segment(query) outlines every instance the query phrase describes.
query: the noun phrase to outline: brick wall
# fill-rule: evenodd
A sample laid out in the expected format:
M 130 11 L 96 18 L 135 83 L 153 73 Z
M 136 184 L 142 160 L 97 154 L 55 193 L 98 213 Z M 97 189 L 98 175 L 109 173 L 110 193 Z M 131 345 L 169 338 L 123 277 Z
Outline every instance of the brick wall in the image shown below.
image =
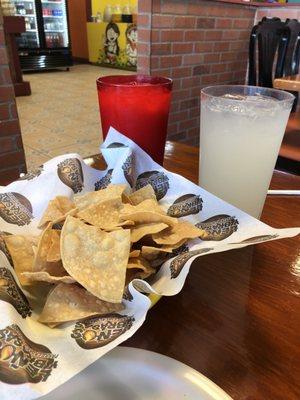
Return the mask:
M 19 122 L 11 77 L 8 64 L 7 51 L 5 44 L 5 39 L 3 29 L 3 18 L 0 11 L 0 185 L 5 185 L 18 178 L 21 172 L 26 172 L 25 158 L 24 153 Z
M 255 24 L 259 21 L 265 16 L 269 18 L 275 17 L 279 17 L 280 18 L 284 21 L 288 18 L 292 19 L 296 19 L 300 20 L 300 7 L 295 5 L 295 9 L 294 7 L 286 8 L 288 7 L 278 8 L 261 8 L 257 9 L 256 15 L 255 18 Z
M 248 44 L 250 32 L 253 25 L 256 9 L 248 6 L 220 3 L 213 1 L 192 0 L 188 1 L 176 0 L 139 0 L 139 12 L 144 24 L 142 29 L 139 24 L 138 72 L 147 72 L 147 67 L 153 75 L 163 75 L 171 77 L 174 81 L 171 112 L 169 120 L 168 138 L 172 140 L 181 141 L 194 145 L 199 144 L 199 96 L 201 87 L 218 84 L 245 82 L 248 56 Z

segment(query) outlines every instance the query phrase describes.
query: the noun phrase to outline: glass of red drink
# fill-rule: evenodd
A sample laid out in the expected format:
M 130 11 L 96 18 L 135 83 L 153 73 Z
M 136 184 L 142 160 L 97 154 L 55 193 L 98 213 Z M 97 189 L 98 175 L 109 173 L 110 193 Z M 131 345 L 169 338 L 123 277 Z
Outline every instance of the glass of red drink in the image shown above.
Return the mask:
M 164 152 L 167 132 L 167 128 L 170 105 L 172 85 L 172 79 L 161 77 L 154 77 L 142 75 L 122 75 L 118 76 L 111 76 L 101 77 L 97 79 L 97 87 L 103 134 L 104 140 L 110 127 L 114 128 L 131 139 L 148 153 L 159 164 L 163 163 Z

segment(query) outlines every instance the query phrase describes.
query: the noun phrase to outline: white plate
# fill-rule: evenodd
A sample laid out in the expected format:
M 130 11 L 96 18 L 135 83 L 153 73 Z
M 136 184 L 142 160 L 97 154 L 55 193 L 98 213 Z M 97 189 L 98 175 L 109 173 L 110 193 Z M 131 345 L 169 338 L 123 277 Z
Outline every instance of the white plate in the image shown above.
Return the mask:
M 195 370 L 171 358 L 149 351 L 126 347 L 117 347 L 73 378 L 47 395 L 40 398 L 40 400 L 165 400 L 169 399 L 176 400 L 182 399 L 187 400 L 233 400 L 226 393 L 206 377 Z

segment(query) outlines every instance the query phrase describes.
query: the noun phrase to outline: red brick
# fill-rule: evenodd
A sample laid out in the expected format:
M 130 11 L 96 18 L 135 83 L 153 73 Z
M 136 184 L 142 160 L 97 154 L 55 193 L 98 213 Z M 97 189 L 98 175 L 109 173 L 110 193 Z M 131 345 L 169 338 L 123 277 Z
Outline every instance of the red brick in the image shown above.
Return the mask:
M 220 58 L 220 55 L 217 53 L 208 53 L 210 54 L 205 54 L 204 57 L 204 62 L 206 63 L 219 62 Z
M 198 65 L 193 68 L 193 75 L 197 75 L 208 74 L 210 71 L 210 66 L 208 65 Z
M 180 77 L 184 77 L 191 76 L 192 72 L 192 68 L 190 67 L 177 67 L 172 69 L 172 77 L 176 78 Z
M 3 45 L 4 43 L 4 39 L 5 41 L 4 37 L 4 33 L 2 28 L 0 28 L 0 45 Z
M 226 82 L 232 80 L 234 78 L 234 74 L 231 72 L 226 72 L 219 75 L 219 82 Z
M 160 13 L 161 11 L 161 1 L 159 0 L 153 0 L 152 3 L 152 12 L 155 13 Z
M 137 45 L 137 50 L 139 55 L 146 55 L 150 54 L 150 43 L 145 43 L 139 42 Z
M 238 56 L 239 58 L 239 54 L 235 52 L 225 52 L 227 53 L 222 53 L 221 56 L 221 61 L 232 61 L 237 59 Z
M 186 132 L 181 132 L 174 134 L 170 133 L 168 136 L 168 139 L 174 141 L 174 142 L 179 141 L 177 142 L 182 142 L 186 143 L 187 137 L 187 136 Z
M 218 75 L 215 75 L 211 74 L 209 75 L 205 75 L 201 77 L 201 83 L 206 85 L 209 84 L 215 84 L 218 80 Z
M 186 111 L 182 111 L 175 113 L 171 114 L 169 118 L 169 122 L 172 123 L 178 122 L 184 120 L 188 118 L 189 114 L 187 110 Z
M 151 56 L 150 60 L 151 69 L 155 69 L 160 67 L 160 57 L 156 56 Z M 164 67 L 163 65 L 162 67 Z
M 150 72 L 154 72 L 156 74 L 154 75 L 160 76 L 164 76 L 168 77 L 168 76 L 170 77 L 171 75 L 171 71 L 173 71 L 169 68 L 161 68 L 163 69 L 158 68 Z
M 193 50 L 193 43 L 173 43 L 172 48 L 173 51 L 171 52 L 174 54 L 178 54 L 191 53 Z
M 243 17 L 243 7 L 237 6 L 239 7 L 228 7 L 226 10 L 226 16 L 235 17 Z M 255 11 L 252 13 L 255 14 Z
M 18 119 L 18 114 L 15 102 L 11 103 L 10 102 L 9 107 L 10 119 Z
M 0 154 L 10 152 L 14 150 L 15 150 L 15 143 L 13 139 L 15 139 L 12 137 L 3 137 L 5 138 L 0 138 Z
M 185 36 L 184 37 L 186 41 L 199 41 L 203 40 L 205 36 L 205 32 L 204 31 L 196 30 L 189 30 L 185 32 Z
M 178 123 L 172 123 L 174 124 L 169 124 L 168 127 L 167 131 L 168 135 L 171 134 L 177 133 L 178 131 Z
M 217 19 L 216 24 L 216 28 L 222 28 L 220 29 L 227 28 L 231 28 L 232 26 L 232 19 Z
M 221 40 L 222 36 L 222 31 L 206 31 L 205 35 L 205 39 L 208 40 Z
M 217 42 L 215 43 L 214 44 L 214 51 L 225 51 L 229 50 L 230 43 L 226 42 Z
M 180 109 L 183 110 L 189 109 L 190 108 L 197 107 L 199 104 L 199 98 L 195 98 L 197 97 L 181 101 L 180 105 Z
M 6 104 L 0 104 L 0 120 L 6 120 L 10 118 L 10 114 L 9 103 L 4 103 Z
M 173 16 L 159 15 L 155 15 L 155 13 L 152 17 L 152 27 L 155 28 L 170 28 L 174 27 L 175 17 Z
M 181 90 L 176 90 L 172 92 L 172 99 L 176 101 L 177 100 L 181 100 L 185 98 L 189 97 L 189 93 L 190 93 L 189 89 L 179 89 Z
M 186 15 L 187 13 L 187 4 L 184 2 L 180 2 L 182 1 L 178 2 L 165 2 L 161 4 L 161 12 L 164 14 L 175 14 Z
M 212 5 L 207 8 L 207 15 L 212 16 L 214 16 L 223 17 L 226 12 L 226 11 L 228 7 L 220 4 L 215 4 L 217 5 Z
M 218 63 L 220 64 L 215 64 L 211 65 L 211 73 L 216 73 L 225 72 L 227 68 L 227 64 L 223 63 Z
M 173 101 L 173 94 L 172 96 L 172 100 L 170 108 L 170 113 L 176 112 L 179 111 L 179 107 L 180 107 L 179 101 Z
M 160 42 L 160 30 L 151 30 L 151 42 L 153 43 Z
M 0 48 L 0 64 L 3 65 L 8 64 L 8 61 L 6 49 L 7 48 L 4 47 Z
M 176 91 L 181 89 L 181 79 L 179 78 L 173 78 L 173 91 Z
M 137 19 L 137 21 L 139 28 L 143 26 L 148 27 L 150 27 L 150 16 L 147 14 L 138 14 Z
M 242 51 L 247 50 L 249 45 L 248 41 L 234 41 L 230 43 L 230 49 L 231 51 L 234 50 Z
M 0 66 L 0 85 L 8 85 L 12 83 L 11 79 L 11 75 L 10 72 L 9 67 L 4 65 L 5 66 Z M 3 98 L 1 97 L 0 97 L 1 99 Z M 0 93 L 1 95 L 1 91 Z
M 24 151 L 18 150 L 20 151 L 15 151 L 8 153 L 0 154 L 0 165 L 8 168 L 14 166 L 18 166 L 21 164 L 25 163 L 25 158 Z
M 171 67 L 180 66 L 182 63 L 182 57 L 180 56 L 163 56 L 165 57 L 161 57 L 161 66 L 162 68 L 167 67 Z
M 194 127 L 199 125 L 199 119 L 195 118 L 194 119 L 190 119 L 183 121 L 179 123 L 179 130 L 186 130 Z
M 199 125 L 195 127 L 188 130 L 188 138 L 193 138 L 197 141 L 195 142 L 189 142 L 192 144 L 197 145 L 198 142 L 200 138 L 200 127 Z
M 184 31 L 182 30 L 164 30 L 162 31 L 161 32 L 161 41 L 164 42 L 178 42 L 183 41 L 184 37 Z
M 14 90 L 12 85 L 8 85 L 10 86 L 1 86 L 0 89 L 0 96 L 1 102 L 6 102 L 12 100 L 14 100 Z
M 192 77 L 182 78 L 182 88 L 191 88 L 197 86 L 199 86 L 200 82 L 200 78 L 199 76 L 196 76 Z
M 138 13 L 145 12 L 151 12 L 152 6 L 152 0 L 143 0 L 138 3 Z
M 249 31 L 247 30 L 245 31 L 241 31 L 237 33 L 239 33 L 238 38 L 238 39 L 242 40 L 246 40 L 249 41 L 250 37 L 250 29 Z
M 174 26 L 176 28 L 194 28 L 196 25 L 196 18 L 194 17 L 186 16 L 188 17 L 181 16 L 179 17 L 175 17 L 175 21 Z
M 195 43 L 194 51 L 197 52 L 205 52 L 205 53 L 213 51 L 213 43 L 209 42 L 198 42 L 200 43 Z
M 6 136 L 18 134 L 20 133 L 20 128 L 19 121 L 17 120 L 11 120 L 7 121 L 0 121 L 0 135 L 1 137 Z
M 191 98 L 196 97 L 198 98 L 200 95 L 200 85 L 199 87 L 193 88 L 191 88 L 190 92 L 190 96 Z
M 183 63 L 184 65 L 188 65 L 199 64 L 203 62 L 203 55 L 201 54 L 193 54 L 189 55 L 185 55 L 183 58 Z
M 249 19 L 235 19 L 233 22 L 233 27 L 236 28 L 244 29 L 251 28 L 254 24 L 252 23 L 254 22 Z
M 137 63 L 137 69 L 139 73 L 150 73 L 150 57 L 148 56 L 138 56 Z
M 215 27 L 216 21 L 214 18 L 198 18 L 197 21 L 197 28 L 200 29 L 211 29 Z
M 187 14 L 191 15 L 195 15 L 197 16 L 201 15 L 202 16 L 209 15 L 208 13 L 208 9 L 207 5 L 203 3 L 204 4 L 199 3 L 201 4 L 195 2 L 195 3 L 188 4 L 187 10 Z
M 139 29 L 138 34 L 138 41 L 141 42 L 150 42 L 151 34 L 151 30 L 146 28 L 142 29 Z
M 151 47 L 151 53 L 154 55 L 162 55 L 171 54 L 171 43 L 153 43 Z
M 200 113 L 200 111 L 199 107 L 197 107 L 189 109 L 189 118 L 198 117 L 199 117 Z
M 222 40 L 234 40 L 239 39 L 239 36 L 240 32 L 236 30 L 237 31 L 233 30 L 226 30 L 228 31 L 223 31 L 222 38 Z

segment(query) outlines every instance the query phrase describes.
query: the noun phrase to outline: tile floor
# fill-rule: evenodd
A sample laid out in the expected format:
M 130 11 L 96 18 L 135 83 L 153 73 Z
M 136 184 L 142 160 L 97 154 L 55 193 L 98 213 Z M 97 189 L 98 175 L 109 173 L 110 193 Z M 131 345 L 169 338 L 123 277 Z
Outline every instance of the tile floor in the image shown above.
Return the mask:
M 32 96 L 17 97 L 17 104 L 28 171 L 36 167 L 51 158 L 61 154 L 76 152 L 84 157 L 97 153 L 99 146 L 102 141 L 102 134 L 100 122 L 95 79 L 100 76 L 115 74 L 133 74 L 131 72 L 110 69 L 84 64 L 74 66 L 68 71 L 59 71 L 29 74 L 24 75 L 24 79 L 30 81 Z

